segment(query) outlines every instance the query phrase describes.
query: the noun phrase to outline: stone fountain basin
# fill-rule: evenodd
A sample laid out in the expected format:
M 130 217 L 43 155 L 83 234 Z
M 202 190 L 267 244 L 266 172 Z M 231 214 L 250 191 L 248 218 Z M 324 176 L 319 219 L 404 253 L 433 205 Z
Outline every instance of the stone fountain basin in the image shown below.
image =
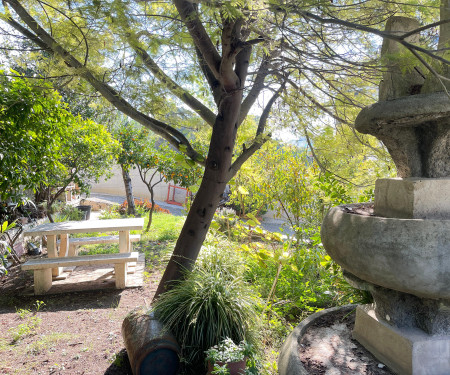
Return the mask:
M 372 216 L 366 216 L 344 212 L 344 206 L 339 206 L 331 209 L 324 219 L 321 232 L 322 242 L 329 256 L 346 270 L 361 279 L 380 286 L 426 298 L 450 299 L 450 220 L 401 219 Z

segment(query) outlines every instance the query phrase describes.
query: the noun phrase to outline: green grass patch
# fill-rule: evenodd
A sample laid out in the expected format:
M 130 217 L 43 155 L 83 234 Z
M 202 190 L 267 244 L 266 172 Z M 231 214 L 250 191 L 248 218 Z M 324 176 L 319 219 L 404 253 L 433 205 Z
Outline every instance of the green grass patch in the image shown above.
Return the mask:
M 153 213 L 152 225 L 149 232 L 142 232 L 143 240 L 155 241 L 159 242 L 164 241 L 173 241 L 177 239 L 179 235 L 185 220 L 186 216 L 175 216 L 170 214 L 160 213 Z M 145 227 L 148 221 L 148 217 L 145 217 Z

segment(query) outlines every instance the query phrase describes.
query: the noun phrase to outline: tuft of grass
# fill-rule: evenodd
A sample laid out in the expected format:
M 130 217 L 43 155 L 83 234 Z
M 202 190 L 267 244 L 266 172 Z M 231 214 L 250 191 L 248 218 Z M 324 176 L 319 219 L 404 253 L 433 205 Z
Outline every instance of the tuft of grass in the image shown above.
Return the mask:
M 12 334 L 12 339 L 11 344 L 13 345 L 24 338 L 35 334 L 41 323 L 41 318 L 34 316 L 30 316 L 32 317 L 27 318 L 25 323 L 20 324 L 16 327 L 11 328 L 7 331 Z
M 229 336 L 234 342 L 239 342 L 245 339 L 253 344 L 255 343 L 254 328 L 257 319 L 255 309 L 257 301 L 254 293 L 244 281 L 241 276 L 231 272 L 231 267 L 223 266 L 219 263 L 206 264 L 206 261 L 192 271 L 186 274 L 186 279 L 178 283 L 174 288 L 160 296 L 153 306 L 156 315 L 175 336 L 182 347 L 184 360 L 188 362 L 197 362 L 203 358 L 204 351 Z
M 27 336 L 34 335 L 39 327 L 41 323 L 42 319 L 36 315 L 45 304 L 43 301 L 38 300 L 37 299 L 33 305 L 35 313 L 28 309 L 17 309 L 16 312 L 21 320 L 26 321 L 16 327 L 9 328 L 8 331 L 12 336 L 12 340 L 11 343 L 12 345 L 16 343 Z
M 36 355 L 46 351 L 48 349 L 56 344 L 59 344 L 60 342 L 73 340 L 81 336 L 77 334 L 65 333 L 49 333 L 51 334 L 41 336 L 36 340 L 31 343 L 27 346 L 27 352 Z

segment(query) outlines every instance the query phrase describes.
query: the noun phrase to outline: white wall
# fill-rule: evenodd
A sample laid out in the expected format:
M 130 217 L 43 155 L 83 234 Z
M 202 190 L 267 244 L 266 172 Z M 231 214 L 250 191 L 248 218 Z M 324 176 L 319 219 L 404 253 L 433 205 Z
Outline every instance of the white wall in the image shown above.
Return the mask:
M 102 180 L 98 183 L 92 185 L 91 192 L 96 193 L 124 196 L 126 195 L 121 170 L 119 166 L 115 166 L 113 169 L 114 174 L 113 177 L 107 180 Z M 132 182 L 133 196 L 144 199 L 150 199 L 150 193 L 149 193 L 146 185 L 142 182 L 137 169 L 130 170 L 130 175 Z M 166 201 L 168 190 L 168 184 L 164 182 L 161 182 L 154 188 L 155 200 Z M 185 191 L 183 190 L 176 189 L 175 200 L 176 201 L 184 204 L 185 195 Z M 173 188 L 171 191 L 171 199 L 172 195 Z

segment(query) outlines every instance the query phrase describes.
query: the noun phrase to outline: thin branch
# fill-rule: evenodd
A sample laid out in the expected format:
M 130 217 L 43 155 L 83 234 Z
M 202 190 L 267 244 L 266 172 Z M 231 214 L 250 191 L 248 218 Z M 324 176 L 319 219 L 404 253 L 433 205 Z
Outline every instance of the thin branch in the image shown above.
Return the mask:
M 6 18 L 3 18 L 7 23 L 20 33 L 33 42 L 38 45 L 41 49 L 46 51 L 53 52 L 47 45 L 47 44 L 40 40 L 38 36 L 27 29 L 10 17 Z M 3 0 L 3 5 L 7 8 L 6 0 Z
M 304 128 L 304 132 L 307 143 L 310 150 L 312 154 L 314 159 L 318 165 L 320 169 L 329 173 L 330 173 L 335 176 L 339 179 L 348 183 L 349 183 L 354 186 L 359 187 L 367 187 L 366 185 L 362 186 L 363 185 L 358 185 L 351 181 L 331 171 L 325 167 L 317 156 L 315 152 L 310 139 L 305 125 Z
M 410 36 L 416 34 L 420 33 L 420 32 L 428 29 L 434 27 L 442 25 L 448 23 L 450 23 L 450 19 L 444 19 L 431 24 L 429 24 L 411 31 L 401 35 L 401 39 L 405 39 Z
M 269 68 L 271 57 L 267 55 L 265 55 L 259 67 L 251 89 L 243 101 L 241 107 L 238 124 L 240 125 L 245 119 L 260 93 L 264 87 L 264 83 L 265 79 L 269 72 Z
M 446 64 L 450 65 L 450 61 L 444 58 L 433 53 L 426 49 L 407 42 L 403 39 L 403 35 L 400 36 L 395 34 L 390 33 L 381 31 L 377 29 L 368 26 L 357 24 L 352 22 L 339 19 L 331 18 L 323 18 L 319 16 L 307 11 L 295 10 L 296 13 L 305 17 L 306 18 L 314 20 L 322 24 L 332 24 L 344 26 L 348 28 L 368 32 L 386 39 L 390 39 L 398 42 L 404 46 L 409 50 L 413 50 L 424 53 L 433 58 Z M 428 25 L 412 31 L 407 34 L 412 34 L 417 32 L 418 29 L 423 30 L 432 26 Z
M 86 66 L 88 61 L 89 53 L 89 47 L 86 36 L 82 29 L 73 21 L 71 17 L 69 17 L 63 12 L 49 4 L 40 0 L 38 2 L 44 4 L 57 12 L 70 21 L 78 30 L 81 34 L 85 44 L 86 51 L 85 53 L 84 66 Z M 51 28 L 51 23 L 50 26 Z
M 220 100 L 222 92 L 219 80 L 215 76 L 207 64 L 201 53 L 199 49 L 195 45 L 195 51 L 199 61 L 199 65 L 210 87 L 216 105 L 219 105 Z
M 443 80 L 450 81 L 448 78 L 443 76 L 436 72 L 434 68 L 425 61 L 416 51 L 412 50 L 409 51 L 436 77 L 443 88 L 446 94 L 450 99 L 450 94 L 447 89 L 445 84 L 442 82 Z

